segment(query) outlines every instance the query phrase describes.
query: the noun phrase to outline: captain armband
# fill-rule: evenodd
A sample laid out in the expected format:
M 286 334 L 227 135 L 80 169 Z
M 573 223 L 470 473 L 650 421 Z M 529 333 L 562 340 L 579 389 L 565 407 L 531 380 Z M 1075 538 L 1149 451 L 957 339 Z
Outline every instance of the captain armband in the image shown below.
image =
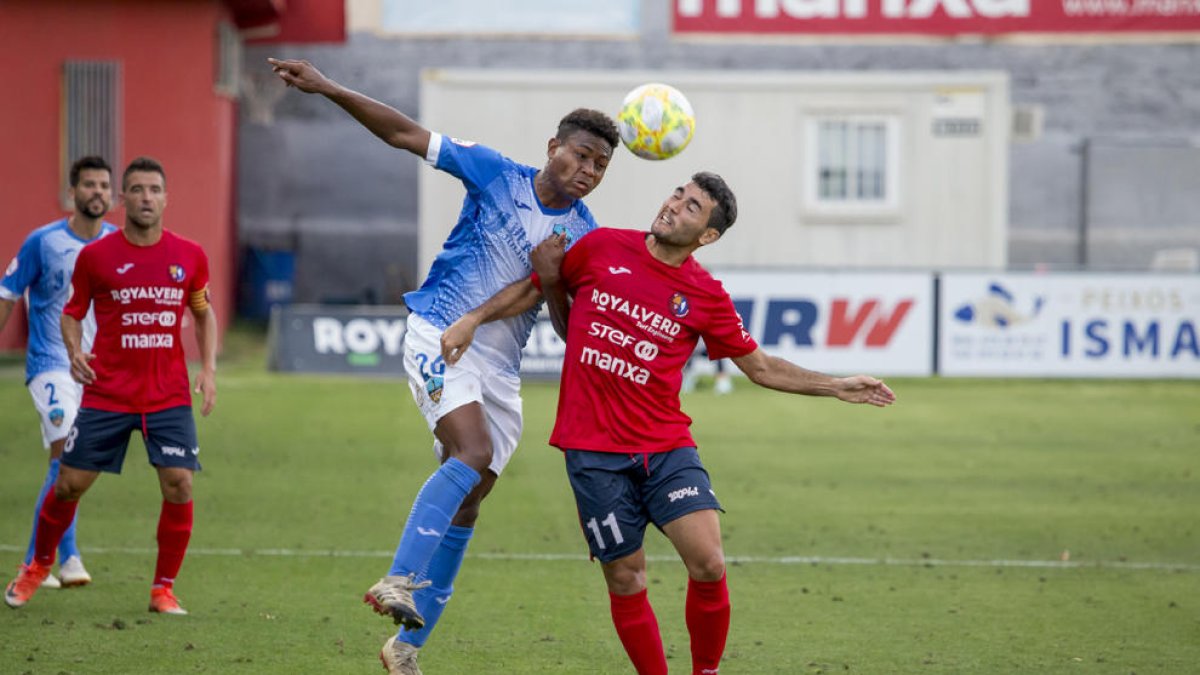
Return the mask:
M 209 288 L 206 286 L 202 289 L 191 293 L 189 297 L 189 307 L 194 311 L 198 312 L 207 310 L 210 306 L 210 299 Z

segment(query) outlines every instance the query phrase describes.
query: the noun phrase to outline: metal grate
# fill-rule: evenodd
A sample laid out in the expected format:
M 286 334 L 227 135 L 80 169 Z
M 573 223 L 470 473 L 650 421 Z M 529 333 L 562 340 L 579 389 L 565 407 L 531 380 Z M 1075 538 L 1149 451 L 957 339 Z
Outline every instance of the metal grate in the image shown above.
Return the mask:
M 113 61 L 66 61 L 63 68 L 62 124 L 63 134 L 61 165 L 62 192 L 64 200 L 69 183 L 69 168 L 76 159 L 88 155 L 99 155 L 115 168 L 120 166 L 120 131 L 122 115 L 121 104 L 120 63 Z M 64 208 L 71 209 L 73 205 L 65 201 Z

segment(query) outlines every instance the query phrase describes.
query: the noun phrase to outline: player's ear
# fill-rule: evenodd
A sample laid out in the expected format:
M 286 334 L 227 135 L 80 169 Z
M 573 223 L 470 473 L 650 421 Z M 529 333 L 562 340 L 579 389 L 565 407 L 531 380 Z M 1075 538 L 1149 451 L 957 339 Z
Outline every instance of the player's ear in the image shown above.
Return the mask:
M 555 136 L 550 138 L 548 142 L 547 149 L 547 160 L 552 159 L 556 151 L 561 145 L 560 139 Z
M 721 237 L 721 233 L 715 228 L 708 226 L 701 235 L 699 241 L 700 245 L 703 246 L 716 242 Z

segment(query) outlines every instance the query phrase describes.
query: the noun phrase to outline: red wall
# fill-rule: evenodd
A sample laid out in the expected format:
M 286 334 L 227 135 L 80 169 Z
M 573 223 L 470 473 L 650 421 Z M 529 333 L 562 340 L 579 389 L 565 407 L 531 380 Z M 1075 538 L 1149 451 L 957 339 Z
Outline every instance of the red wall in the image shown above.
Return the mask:
M 4 0 L 0 5 L 0 74 L 5 90 L 0 103 L 0 143 L 5 161 L 0 162 L 0 193 L 4 206 L 0 235 L 0 268 L 5 267 L 31 229 L 63 216 L 60 200 L 60 86 L 63 61 L 74 59 L 121 61 L 123 126 L 120 166 L 113 165 L 115 185 L 126 164 L 137 155 L 150 155 L 163 163 L 167 178 L 168 205 L 164 217 L 165 227 L 199 242 L 210 256 L 212 296 L 222 327 L 227 325 L 234 307 L 234 267 L 235 103 L 214 91 L 217 22 L 230 19 L 221 0 Z M 20 349 L 24 343 L 24 321 L 12 321 L 0 337 L 0 349 Z M 117 199 L 107 220 L 121 226 L 125 217 Z M 184 330 L 193 353 L 191 330 Z

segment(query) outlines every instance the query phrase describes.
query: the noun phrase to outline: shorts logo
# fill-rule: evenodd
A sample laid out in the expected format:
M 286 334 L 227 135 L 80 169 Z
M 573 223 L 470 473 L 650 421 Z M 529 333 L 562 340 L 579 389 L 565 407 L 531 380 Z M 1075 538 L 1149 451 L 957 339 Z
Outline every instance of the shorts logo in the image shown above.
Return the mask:
M 168 271 L 170 278 L 177 283 L 181 282 L 186 278 L 186 273 L 183 267 L 176 264 L 169 265 Z
M 425 389 L 428 396 L 435 403 L 439 403 L 442 396 L 444 380 L 439 376 L 430 376 L 425 383 Z
M 161 453 L 165 456 L 186 457 L 187 451 L 183 448 L 171 446 L 163 446 L 161 449 Z
M 679 318 L 685 317 L 690 312 L 690 304 L 688 300 L 683 294 L 676 292 L 671 296 L 670 301 L 671 310 L 674 315 Z
M 681 499 L 699 496 L 699 489 L 695 486 L 690 486 L 671 491 L 668 495 L 669 502 L 673 503 Z
M 50 411 L 48 416 L 51 423 L 56 427 L 60 427 L 64 421 L 65 415 L 63 408 L 55 408 Z

